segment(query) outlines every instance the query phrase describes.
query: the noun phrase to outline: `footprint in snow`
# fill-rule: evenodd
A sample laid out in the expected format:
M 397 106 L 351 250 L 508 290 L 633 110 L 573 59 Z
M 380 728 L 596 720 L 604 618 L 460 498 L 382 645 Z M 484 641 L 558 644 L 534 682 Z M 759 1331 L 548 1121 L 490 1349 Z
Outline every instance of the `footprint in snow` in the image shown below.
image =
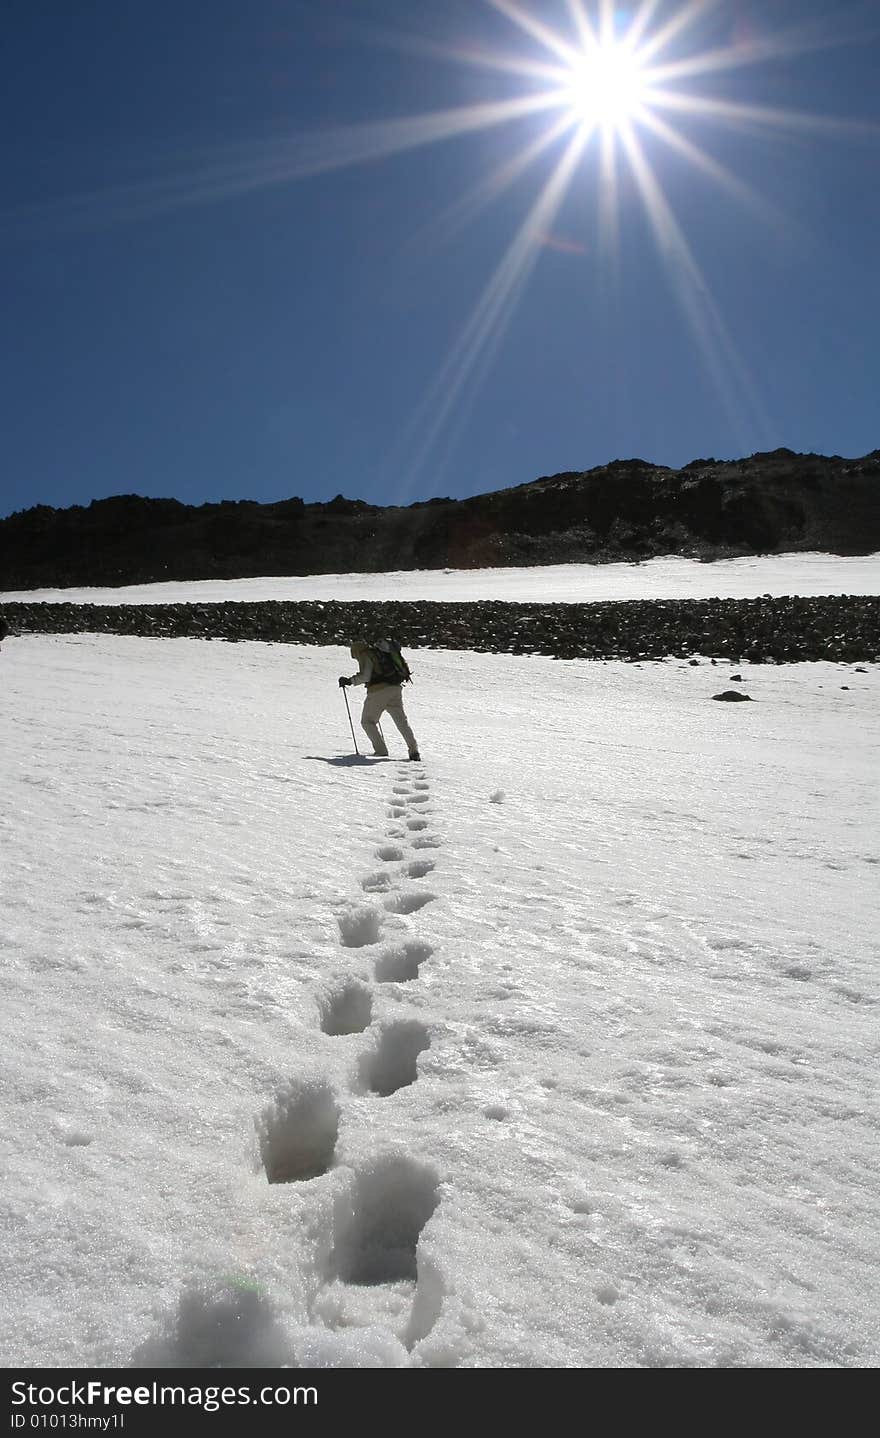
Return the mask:
M 432 945 L 421 941 L 409 940 L 401 944 L 389 947 L 377 958 L 374 967 L 374 975 L 378 983 L 395 982 L 410 982 L 419 978 L 419 966 L 428 959 L 434 951 Z
M 432 849 L 441 847 L 442 840 L 434 836 L 421 836 L 410 840 L 412 849 L 417 850 Z
M 366 892 L 384 892 L 393 887 L 394 880 L 388 871 L 379 871 L 364 877 L 361 881 L 361 887 Z
M 358 1068 L 358 1084 L 362 1091 L 368 1091 L 383 1097 L 389 1096 L 404 1087 L 414 1084 L 418 1077 L 417 1056 L 430 1047 L 430 1035 L 424 1024 L 415 1020 L 401 1020 L 385 1026 L 381 1031 L 377 1047 L 363 1056 Z
M 370 1025 L 372 1018 L 372 995 L 370 989 L 363 982 L 353 979 L 318 1000 L 321 1030 L 326 1034 L 334 1037 L 364 1032 Z
M 406 872 L 409 877 L 415 879 L 423 878 L 435 868 L 435 861 L 431 860 L 418 860 L 410 863 L 407 867 Z
M 376 857 L 385 862 L 395 862 L 400 861 L 405 857 L 402 849 L 392 845 L 383 845 L 376 850 Z
M 439 1204 L 438 1178 L 433 1169 L 416 1163 L 405 1156 L 392 1155 L 377 1158 L 355 1175 L 349 1202 L 337 1210 L 333 1245 L 328 1262 L 328 1275 L 348 1284 L 372 1286 L 417 1278 L 417 1247 L 419 1236 Z
M 786 977 L 802 982 L 809 981 L 812 977 L 812 971 L 801 965 L 790 965 L 784 972 Z
M 358 1347 L 366 1340 L 366 1332 L 387 1334 L 386 1345 L 400 1344 L 400 1361 L 392 1366 L 407 1366 L 405 1351 L 429 1335 L 440 1316 L 444 1300 L 443 1286 L 435 1266 L 419 1252 L 419 1240 L 440 1202 L 437 1172 L 402 1155 L 384 1153 L 352 1175 L 347 1192 L 340 1195 L 335 1207 L 329 1254 L 324 1265 L 324 1285 L 311 1305 L 312 1318 L 348 1340 L 356 1329 L 365 1333 Z
M 381 937 L 382 913 L 371 906 L 352 907 L 336 917 L 342 945 L 346 947 L 364 947 L 378 942 Z
M 316 1080 L 293 1081 L 277 1091 L 274 1100 L 255 1121 L 262 1163 L 269 1184 L 309 1181 L 326 1173 L 332 1164 L 339 1130 L 339 1109 L 333 1090 L 326 1082 Z
M 417 818 L 406 820 L 406 827 L 409 831 L 414 832 L 423 831 L 429 827 L 427 819 Z
M 281 1312 L 251 1279 L 233 1277 L 217 1283 L 206 1283 L 185 1288 L 180 1294 L 176 1308 L 165 1315 L 159 1332 L 135 1349 L 129 1366 L 151 1368 L 280 1368 L 292 1366 L 294 1358 L 292 1342 L 285 1329 Z
M 410 891 L 410 892 L 393 895 L 384 901 L 384 907 L 389 913 L 400 914 L 408 914 L 416 912 L 435 899 L 437 897 L 433 893 Z

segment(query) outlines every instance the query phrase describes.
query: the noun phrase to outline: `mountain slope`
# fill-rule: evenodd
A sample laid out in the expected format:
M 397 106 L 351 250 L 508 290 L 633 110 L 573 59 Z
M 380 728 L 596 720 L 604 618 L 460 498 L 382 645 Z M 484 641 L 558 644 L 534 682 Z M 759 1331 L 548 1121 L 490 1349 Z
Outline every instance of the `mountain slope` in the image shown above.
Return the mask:
M 0 519 L 0 587 L 8 589 L 260 576 L 542 564 L 688 554 L 711 559 L 729 555 L 817 550 L 841 554 L 866 554 L 880 549 L 880 450 L 860 459 L 799 455 L 784 449 L 737 461 L 696 460 L 679 471 L 636 460 L 617 461 L 586 472 L 569 472 L 462 500 L 434 499 L 402 507 L 380 507 L 338 496 L 328 503 L 306 504 L 298 497 L 269 505 L 246 501 L 189 506 L 176 500 L 123 495 L 59 511 L 43 505 Z

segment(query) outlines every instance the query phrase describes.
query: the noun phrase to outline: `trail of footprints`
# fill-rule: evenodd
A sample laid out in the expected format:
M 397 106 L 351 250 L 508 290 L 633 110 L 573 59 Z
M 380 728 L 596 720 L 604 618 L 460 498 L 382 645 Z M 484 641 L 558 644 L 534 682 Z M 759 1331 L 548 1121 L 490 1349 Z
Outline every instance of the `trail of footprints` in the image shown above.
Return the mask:
M 440 1299 L 419 1283 L 417 1247 L 420 1235 L 439 1204 L 438 1177 L 433 1168 L 397 1152 L 382 1153 L 356 1170 L 337 1163 L 336 1151 L 344 1108 L 331 1083 L 320 1080 L 292 1080 L 256 1120 L 261 1161 L 270 1184 L 308 1183 L 333 1169 L 346 1177 L 345 1198 L 335 1202 L 319 1247 L 323 1254 L 310 1307 L 311 1320 L 331 1330 L 381 1326 L 410 1348 L 429 1333 L 439 1315 Z M 373 855 L 380 866 L 361 879 L 363 898 L 337 916 L 342 951 L 357 950 L 372 970 L 369 978 L 353 973 L 317 999 L 319 1028 L 331 1039 L 361 1034 L 371 1038 L 357 1058 L 350 1082 L 352 1094 L 382 1102 L 418 1081 L 418 1057 L 431 1046 L 430 1030 L 416 1017 L 381 1021 L 381 985 L 415 983 L 434 948 L 413 935 L 409 922 L 436 897 L 430 890 L 409 885 L 427 878 L 436 862 L 424 852 L 439 847 L 441 841 L 430 831 L 430 786 L 421 766 L 406 765 L 393 786 L 386 833 Z

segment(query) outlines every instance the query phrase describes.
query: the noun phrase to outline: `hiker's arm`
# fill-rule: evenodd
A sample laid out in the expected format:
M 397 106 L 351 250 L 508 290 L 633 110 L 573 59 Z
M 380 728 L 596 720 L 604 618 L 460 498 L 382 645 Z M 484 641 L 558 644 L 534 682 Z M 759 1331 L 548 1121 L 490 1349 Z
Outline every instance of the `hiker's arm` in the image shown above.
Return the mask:
M 373 664 L 371 658 L 365 654 L 361 661 L 359 670 L 357 674 L 349 679 L 349 684 L 353 686 L 360 685 L 367 685 L 372 677 L 373 669 Z

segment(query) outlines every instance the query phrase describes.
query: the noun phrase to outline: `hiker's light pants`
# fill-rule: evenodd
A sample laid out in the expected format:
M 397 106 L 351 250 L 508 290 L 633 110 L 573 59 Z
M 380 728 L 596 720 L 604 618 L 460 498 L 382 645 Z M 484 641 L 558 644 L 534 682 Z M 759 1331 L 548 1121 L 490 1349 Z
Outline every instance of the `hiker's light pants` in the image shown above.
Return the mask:
M 388 713 L 405 742 L 409 753 L 417 752 L 418 746 L 408 722 L 403 706 L 401 686 L 397 684 L 379 684 L 368 687 L 360 722 L 370 740 L 376 753 L 386 755 L 388 751 L 379 731 L 378 722 L 384 713 Z

